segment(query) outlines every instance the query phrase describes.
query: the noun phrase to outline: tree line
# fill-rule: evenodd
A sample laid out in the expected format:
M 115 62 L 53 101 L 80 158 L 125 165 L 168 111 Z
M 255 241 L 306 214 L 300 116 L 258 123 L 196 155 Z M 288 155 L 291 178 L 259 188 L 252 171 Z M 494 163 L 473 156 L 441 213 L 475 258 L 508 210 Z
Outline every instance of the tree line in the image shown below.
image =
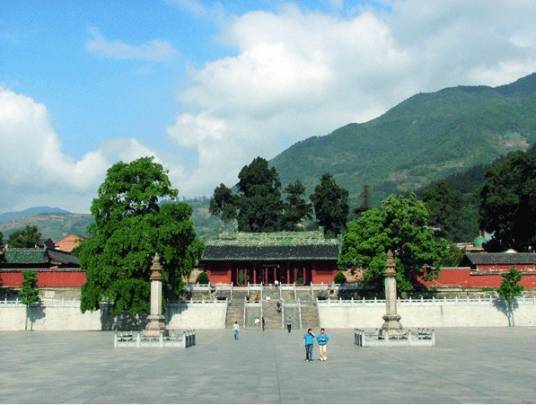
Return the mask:
M 216 187 L 210 201 L 209 210 L 212 215 L 218 216 L 224 221 L 236 221 L 238 230 L 246 232 L 296 231 L 304 229 L 304 222 L 314 218 L 317 224 L 322 226 L 326 235 L 334 237 L 344 229 L 349 212 L 348 199 L 348 191 L 338 185 L 332 175 L 325 173 L 309 198 L 305 196 L 305 186 L 298 180 L 288 184 L 283 191 L 278 173 L 275 168 L 269 166 L 267 160 L 261 157 L 256 157 L 252 162 L 241 169 L 238 175 L 239 182 L 231 189 L 223 183 Z
M 440 227 L 442 235 L 452 241 L 468 241 L 478 234 L 479 230 L 485 231 L 493 236 L 486 246 L 487 251 L 503 251 L 510 248 L 523 251 L 536 248 L 536 145 L 524 152 L 513 152 L 499 159 L 487 166 L 478 166 L 470 169 L 464 173 L 452 176 L 434 183 L 418 191 L 417 195 L 425 202 L 430 214 L 430 224 Z

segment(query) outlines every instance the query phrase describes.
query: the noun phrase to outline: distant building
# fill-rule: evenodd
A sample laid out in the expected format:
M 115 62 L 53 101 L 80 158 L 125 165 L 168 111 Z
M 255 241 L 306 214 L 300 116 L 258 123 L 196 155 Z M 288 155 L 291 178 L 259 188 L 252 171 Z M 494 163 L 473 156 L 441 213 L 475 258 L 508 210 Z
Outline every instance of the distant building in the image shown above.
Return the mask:
M 495 288 L 499 287 L 502 281 L 501 275 L 510 269 L 515 268 L 523 274 L 520 285 L 531 289 L 536 288 L 536 253 L 519 253 L 512 250 L 503 253 L 470 252 L 466 253 L 458 267 L 442 267 L 438 278 L 428 280 L 423 276 L 416 277 L 419 283 L 429 288 L 460 288 L 465 289 L 486 288 Z
M 339 245 L 337 239 L 325 239 L 323 232 L 281 232 L 249 233 L 241 232 L 230 234 L 222 234 L 219 239 L 207 241 L 204 252 L 199 266 L 206 271 L 211 283 L 231 283 L 235 285 L 260 284 L 273 284 L 276 279 L 279 283 L 305 285 L 312 283 L 331 283 L 337 272 L 337 262 L 339 251 Z
M 59 296 L 64 296 L 67 298 L 75 298 L 80 295 L 80 288 L 86 281 L 86 273 L 80 267 L 79 258 L 64 252 L 47 248 L 8 248 L 5 249 L 4 255 L 5 261 L 0 262 L 0 287 L 13 290 L 21 289 L 23 281 L 23 272 L 29 270 L 37 272 L 37 284 L 46 298 L 53 298 Z
M 80 245 L 80 243 L 86 239 L 82 236 L 75 234 L 68 234 L 60 240 L 55 242 L 55 249 L 65 252 L 70 253 Z

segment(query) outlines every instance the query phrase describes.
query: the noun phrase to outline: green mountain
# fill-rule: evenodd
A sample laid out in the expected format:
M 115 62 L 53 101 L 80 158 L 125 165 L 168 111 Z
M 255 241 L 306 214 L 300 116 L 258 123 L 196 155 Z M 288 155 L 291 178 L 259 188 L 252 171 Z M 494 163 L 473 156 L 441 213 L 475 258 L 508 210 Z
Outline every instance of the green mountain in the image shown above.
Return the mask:
M 372 204 L 377 203 L 391 193 L 415 190 L 433 181 L 462 171 L 473 166 L 489 163 L 500 156 L 514 150 L 525 150 L 536 141 L 536 74 L 531 74 L 511 84 L 497 87 L 479 86 L 460 86 L 429 93 L 420 93 L 404 101 L 377 118 L 365 123 L 346 125 L 325 136 L 316 136 L 297 143 L 274 158 L 271 163 L 278 171 L 284 184 L 299 178 L 305 184 L 309 191 L 313 189 L 324 172 L 332 173 L 338 183 L 349 190 L 355 206 L 359 203 L 356 198 L 366 183 L 371 186 Z

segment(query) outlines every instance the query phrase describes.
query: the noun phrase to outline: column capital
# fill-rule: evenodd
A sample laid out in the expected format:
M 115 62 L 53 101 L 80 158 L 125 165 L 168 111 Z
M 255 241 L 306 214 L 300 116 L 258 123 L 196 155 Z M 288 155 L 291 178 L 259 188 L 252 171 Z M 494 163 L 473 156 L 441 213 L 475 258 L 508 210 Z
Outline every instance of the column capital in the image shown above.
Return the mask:
M 389 250 L 387 254 L 386 266 L 384 274 L 387 277 L 395 277 L 396 273 L 395 269 L 395 265 L 394 256 L 391 250 Z
M 151 271 L 150 280 L 160 281 L 162 278 L 162 267 L 160 263 L 160 258 L 158 253 L 155 253 L 154 258 L 153 256 L 152 264 L 150 269 Z

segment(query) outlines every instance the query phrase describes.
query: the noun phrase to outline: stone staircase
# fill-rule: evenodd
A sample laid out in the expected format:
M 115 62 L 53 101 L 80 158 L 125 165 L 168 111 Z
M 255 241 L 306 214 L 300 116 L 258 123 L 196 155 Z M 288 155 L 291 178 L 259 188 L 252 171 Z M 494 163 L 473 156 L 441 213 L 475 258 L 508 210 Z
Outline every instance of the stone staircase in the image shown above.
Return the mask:
M 300 312 L 297 300 L 291 302 L 285 302 L 284 307 L 284 322 L 285 328 L 287 327 L 288 317 L 290 316 L 291 318 L 292 330 L 300 330 Z
M 297 299 L 298 299 L 302 302 L 307 302 L 312 301 L 312 299 L 311 290 L 308 288 L 304 288 L 302 289 L 297 289 L 296 292 Z
M 282 329 L 282 313 L 277 311 L 277 304 L 278 300 L 273 299 L 271 300 L 263 300 L 263 314 L 265 321 L 265 329 Z
M 233 323 L 237 320 L 241 327 L 243 326 L 244 316 L 244 300 L 247 294 L 247 291 L 237 291 L 233 293 L 233 299 L 228 302 L 227 310 L 226 315 L 226 328 L 232 328 Z
M 309 328 L 315 328 L 319 327 L 319 321 L 318 308 L 316 302 L 312 300 L 308 302 L 307 301 L 301 302 L 301 312 L 302 328 L 306 329 Z
M 241 327 L 255 327 L 254 320 L 264 315 L 266 329 L 281 329 L 282 325 L 286 328 L 287 318 L 290 314 L 292 321 L 292 326 L 293 330 L 300 329 L 300 318 L 302 328 L 317 328 L 319 324 L 318 308 L 315 300 L 312 298 L 310 289 L 305 288 L 296 290 L 297 300 L 294 300 L 294 291 L 281 291 L 282 304 L 284 308 L 280 314 L 277 310 L 277 303 L 280 299 L 280 293 L 278 288 L 272 287 L 265 287 L 262 294 L 263 300 L 256 304 L 252 299 L 246 309 L 246 318 L 244 326 L 244 312 L 245 304 L 244 300 L 247 295 L 247 291 L 233 291 L 233 297 L 228 304 L 226 318 L 226 327 L 231 328 L 235 320 L 238 321 Z
M 250 304 L 246 304 L 246 321 L 244 326 L 248 328 L 256 328 L 254 327 L 260 328 L 261 326 L 260 322 L 261 316 L 261 304 L 252 303 Z M 255 324 L 255 319 L 259 319 L 259 323 Z
M 293 290 L 282 290 L 281 292 L 281 296 L 284 301 L 294 301 L 296 298 Z

